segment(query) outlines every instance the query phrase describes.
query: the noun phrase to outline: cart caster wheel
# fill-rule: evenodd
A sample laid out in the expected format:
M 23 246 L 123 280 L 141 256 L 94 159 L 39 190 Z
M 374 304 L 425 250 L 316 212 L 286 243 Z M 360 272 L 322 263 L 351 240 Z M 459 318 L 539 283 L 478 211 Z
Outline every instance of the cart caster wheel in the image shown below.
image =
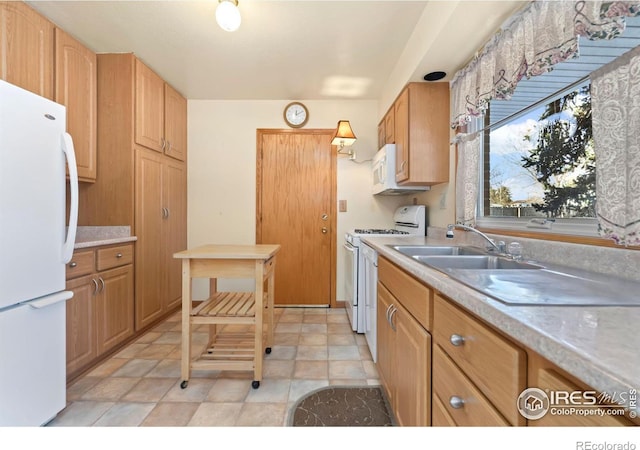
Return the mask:
M 185 389 L 186 388 L 188 384 L 188 380 L 183 380 L 180 385 L 181 389 Z
M 255 389 L 259 388 L 260 385 L 260 381 L 254 381 L 256 380 L 252 381 L 252 388 Z
M 267 354 L 270 354 L 272 350 L 271 347 L 267 347 L 265 350 L 266 355 Z

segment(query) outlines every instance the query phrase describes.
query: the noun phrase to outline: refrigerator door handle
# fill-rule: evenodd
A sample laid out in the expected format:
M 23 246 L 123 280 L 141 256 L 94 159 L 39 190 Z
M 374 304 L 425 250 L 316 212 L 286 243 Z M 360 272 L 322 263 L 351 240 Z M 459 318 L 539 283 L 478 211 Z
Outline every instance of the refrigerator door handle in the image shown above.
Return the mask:
M 69 291 L 56 292 L 57 293 L 42 297 L 35 300 L 29 301 L 28 305 L 35 309 L 41 309 L 63 301 L 66 301 L 73 297 L 73 292 Z
M 73 254 L 77 229 L 78 211 L 78 175 L 75 154 L 72 137 L 66 132 L 61 136 L 62 150 L 65 155 L 69 171 L 70 200 L 69 223 L 66 239 L 62 249 L 62 259 L 65 264 L 71 260 Z

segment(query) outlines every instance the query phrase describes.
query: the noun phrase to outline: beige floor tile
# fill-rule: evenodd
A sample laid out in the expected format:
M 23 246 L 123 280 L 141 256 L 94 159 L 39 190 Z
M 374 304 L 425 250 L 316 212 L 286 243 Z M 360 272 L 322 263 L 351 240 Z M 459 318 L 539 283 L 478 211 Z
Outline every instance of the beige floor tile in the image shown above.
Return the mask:
M 180 347 L 175 344 L 150 344 L 144 349 L 138 352 L 134 357 L 141 359 L 161 359 L 165 358 L 178 348 Z
M 129 361 L 129 359 L 119 358 L 110 358 L 89 372 L 87 376 L 94 377 L 107 377 L 113 374 L 117 370 Z
M 150 345 L 147 343 L 135 343 L 125 347 L 125 348 L 115 354 L 115 358 L 132 358 L 137 357 L 138 354 Z
M 327 323 L 338 323 L 347 324 L 349 323 L 348 316 L 345 314 L 339 314 L 341 315 L 335 314 L 328 314 L 327 317 Z
M 276 308 L 276 311 L 281 309 L 282 313 L 282 316 L 293 315 L 303 315 L 306 309 L 302 308 Z
M 154 331 L 151 331 L 146 333 L 136 340 L 137 341 L 134 342 L 143 344 L 146 343 L 151 343 L 153 342 L 160 337 L 162 333 Z
M 176 382 L 173 386 L 162 399 L 163 402 L 201 402 L 206 399 L 209 392 L 213 386 L 216 380 L 211 380 L 196 378 L 198 379 L 190 379 L 186 388 L 182 389 L 180 385 L 181 383 Z
M 67 388 L 67 403 L 72 402 L 80 399 L 82 395 L 92 388 L 103 379 L 100 377 L 92 377 L 86 376 L 81 378 L 80 378 Z
M 272 352 L 264 359 L 273 360 L 291 360 L 295 359 L 296 354 L 297 350 L 297 345 L 276 345 L 272 348 Z
M 327 325 L 326 323 L 320 324 L 308 324 L 304 323 L 306 324 L 302 324 L 301 331 L 301 333 L 309 334 L 312 333 L 327 333 Z
M 264 378 L 292 378 L 294 368 L 295 360 L 265 360 L 263 366 L 263 374 Z
M 280 345 L 284 346 L 291 345 L 297 345 L 299 341 L 299 337 L 300 337 L 299 333 L 280 333 L 276 332 L 274 335 L 274 345 Z
M 308 324 L 326 324 L 327 322 L 327 316 L 324 314 L 315 314 L 307 315 L 306 313 L 303 317 L 303 323 Z
M 377 368 L 377 367 L 373 361 L 372 360 L 370 361 L 362 361 L 363 368 L 368 379 L 369 378 L 377 379 L 379 378 L 379 374 Z
M 328 361 L 296 361 L 294 371 L 294 379 L 328 379 Z
M 209 391 L 206 400 L 208 402 L 235 403 L 244 401 L 251 387 L 251 383 L 246 380 L 240 379 L 225 379 L 217 379 Z
M 287 407 L 286 403 L 276 403 L 272 404 L 268 403 L 245 403 L 240 412 L 235 425 L 238 426 L 284 426 L 284 419 L 287 411 Z
M 328 345 L 333 346 L 341 346 L 343 345 L 348 346 L 352 346 L 356 344 L 356 340 L 352 334 L 328 334 Z
M 329 308 L 321 307 L 311 307 L 309 308 L 302 308 L 305 316 L 314 315 L 326 315 Z
M 212 427 L 210 426 L 226 427 L 235 425 L 237 419 L 243 406 L 243 403 L 210 403 L 206 402 L 200 404 L 192 418 L 188 424 L 190 426 L 203 426 Z
M 302 324 L 300 323 L 295 323 L 281 322 L 276 325 L 275 329 L 275 333 L 277 334 L 282 333 L 299 333 L 301 330 Z
M 364 360 L 371 361 L 373 359 L 369 348 L 368 345 L 358 345 L 358 348 L 361 360 L 366 361 Z
M 259 388 L 250 390 L 245 400 L 245 403 L 283 403 L 287 401 L 289 396 L 290 383 L 291 383 L 290 379 L 264 379 L 260 384 Z
M 111 408 L 95 422 L 95 426 L 126 426 L 130 427 L 135 426 L 139 426 L 143 421 L 155 407 L 155 403 L 118 403 Z
M 175 426 L 185 426 L 189 423 L 197 409 L 198 409 L 201 403 L 158 403 L 155 407 L 144 420 L 141 425 L 142 426 L 170 427 Z
M 91 426 L 106 412 L 116 404 L 113 402 L 82 401 L 77 401 L 67 406 L 63 411 L 61 411 L 54 420 L 50 422 L 47 426 Z
M 149 372 L 146 375 L 146 377 L 157 378 L 179 378 L 181 374 L 180 360 L 162 360 Z
M 328 351 L 326 345 L 321 346 L 317 346 L 299 345 L 297 351 L 296 360 L 327 360 L 328 356 Z
M 367 386 L 370 384 L 368 384 L 366 379 L 352 379 L 344 378 L 346 379 L 341 379 L 337 378 L 339 379 L 332 379 L 329 381 L 329 385 L 334 386 Z
M 328 358 L 330 361 L 337 360 L 351 360 L 360 361 L 360 354 L 357 346 L 353 345 L 354 346 L 328 346 Z
M 84 400 L 109 401 L 117 401 L 136 385 L 140 379 L 138 378 L 105 378 L 80 397 Z
M 329 361 L 329 380 L 338 379 L 366 379 L 366 374 L 360 361 Z
M 161 334 L 153 343 L 156 344 L 172 344 L 176 345 L 181 343 L 182 332 L 169 331 Z
M 285 315 L 283 314 L 278 320 L 276 323 L 302 323 L 304 317 L 305 316 L 301 314 L 289 315 Z
M 175 380 L 167 378 L 143 378 L 128 392 L 122 397 L 122 400 L 132 402 L 159 402 L 162 398 L 175 383 Z
M 348 323 L 328 323 L 327 326 L 327 332 L 330 334 L 334 333 L 339 334 L 351 334 L 354 332 L 353 331 L 350 324 Z
M 306 333 L 300 335 L 299 344 L 302 345 L 327 345 L 327 335 L 324 333 Z
M 168 331 L 172 331 L 172 329 L 176 323 L 176 322 L 169 320 L 167 320 L 154 327 L 152 330 L 154 332 L 158 332 L 163 333 Z
M 117 377 L 142 377 L 155 367 L 159 362 L 158 360 L 146 359 L 131 359 L 124 365 L 116 371 L 114 372 L 112 376 Z

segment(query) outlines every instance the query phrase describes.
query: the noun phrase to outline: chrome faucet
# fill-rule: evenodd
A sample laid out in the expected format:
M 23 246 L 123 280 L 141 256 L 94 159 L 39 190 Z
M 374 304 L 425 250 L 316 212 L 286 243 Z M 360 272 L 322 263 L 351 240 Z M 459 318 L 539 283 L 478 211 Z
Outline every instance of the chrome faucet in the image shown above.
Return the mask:
M 446 238 L 453 238 L 454 234 L 453 229 L 458 228 L 473 232 L 479 235 L 485 239 L 499 254 L 506 254 L 506 247 L 505 242 L 501 241 L 497 244 L 485 234 L 478 230 L 472 227 L 460 224 L 449 224 L 447 227 Z

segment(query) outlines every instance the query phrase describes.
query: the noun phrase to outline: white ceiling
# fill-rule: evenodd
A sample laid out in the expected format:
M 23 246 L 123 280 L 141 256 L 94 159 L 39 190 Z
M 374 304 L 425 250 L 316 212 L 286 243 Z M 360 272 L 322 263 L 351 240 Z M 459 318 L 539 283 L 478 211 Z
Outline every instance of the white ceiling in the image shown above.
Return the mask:
M 509 15 L 524 5 L 523 1 L 443 0 L 367 0 L 349 1 L 327 0 L 238 0 L 243 22 L 238 31 L 230 33 L 218 28 L 214 17 L 217 0 L 129 1 L 27 1 L 30 5 L 96 52 L 133 52 L 189 99 L 282 99 L 289 98 L 322 99 L 340 98 L 377 99 L 403 56 L 420 51 L 418 64 L 410 68 L 407 81 L 420 81 L 426 72 L 442 70 L 448 73 L 447 80 L 472 57 L 473 53 L 494 33 Z

